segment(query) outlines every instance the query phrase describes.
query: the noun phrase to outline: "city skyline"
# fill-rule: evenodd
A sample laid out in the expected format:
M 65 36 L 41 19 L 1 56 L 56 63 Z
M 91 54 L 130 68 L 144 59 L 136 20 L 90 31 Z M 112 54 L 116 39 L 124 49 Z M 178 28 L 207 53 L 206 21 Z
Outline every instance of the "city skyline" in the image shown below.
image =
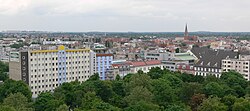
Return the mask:
M 79 32 L 99 31 L 104 32 L 178 32 L 183 32 L 184 25 L 188 23 L 189 32 L 201 31 L 224 32 L 249 32 L 248 25 L 250 16 L 246 14 L 249 8 L 247 6 L 250 2 L 250 1 L 244 0 L 240 2 L 232 0 L 222 0 L 218 1 L 214 0 L 209 1 L 191 0 L 182 0 L 178 1 L 164 0 L 120 0 L 77 0 L 73 2 L 69 0 L 55 0 L 51 1 L 45 0 L 41 1 L 23 0 L 7 0 L 9 1 L 0 0 L 0 31 L 13 30 L 25 30 L 48 31 Z

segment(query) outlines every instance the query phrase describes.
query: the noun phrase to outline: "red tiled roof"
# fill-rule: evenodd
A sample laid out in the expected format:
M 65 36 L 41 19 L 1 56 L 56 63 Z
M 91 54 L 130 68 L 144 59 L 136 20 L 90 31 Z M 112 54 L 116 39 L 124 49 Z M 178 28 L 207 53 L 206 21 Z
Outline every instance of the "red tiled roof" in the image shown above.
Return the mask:
M 149 61 L 145 61 L 147 65 L 154 65 L 161 64 L 161 61 L 157 60 L 151 60 Z
M 130 62 L 131 64 L 132 65 L 136 67 L 137 66 L 141 66 L 152 65 L 156 65 L 161 64 L 161 61 L 157 60 L 150 60 L 148 61 L 140 61 Z
M 96 54 L 97 57 L 102 56 L 113 56 L 113 54 Z
M 146 65 L 144 61 L 137 61 L 135 62 L 131 62 L 131 65 L 136 66 L 145 66 Z

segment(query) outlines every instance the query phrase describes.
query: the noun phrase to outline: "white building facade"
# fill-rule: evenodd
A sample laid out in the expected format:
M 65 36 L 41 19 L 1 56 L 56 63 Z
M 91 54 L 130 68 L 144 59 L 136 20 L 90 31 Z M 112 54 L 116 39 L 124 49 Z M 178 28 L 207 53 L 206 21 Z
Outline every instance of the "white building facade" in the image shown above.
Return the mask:
M 14 79 L 15 80 L 22 80 L 27 83 L 30 87 L 32 92 L 32 97 L 34 98 L 38 96 L 41 92 L 49 91 L 53 91 L 55 88 L 59 86 L 65 82 L 69 82 L 77 80 L 77 81 L 82 82 L 87 80 L 93 74 L 90 67 L 91 67 L 90 60 L 90 49 L 67 49 L 66 50 L 64 46 L 60 46 L 59 45 L 58 50 L 38 50 L 26 51 L 20 52 L 20 57 L 18 61 L 10 61 L 10 78 Z

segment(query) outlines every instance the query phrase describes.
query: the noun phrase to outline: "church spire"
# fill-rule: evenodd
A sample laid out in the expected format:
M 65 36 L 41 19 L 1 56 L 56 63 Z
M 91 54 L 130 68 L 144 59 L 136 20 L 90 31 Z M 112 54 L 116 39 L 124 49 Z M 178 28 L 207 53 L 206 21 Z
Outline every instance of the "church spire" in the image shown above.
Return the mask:
M 185 29 L 184 37 L 188 37 L 188 30 L 187 23 Z

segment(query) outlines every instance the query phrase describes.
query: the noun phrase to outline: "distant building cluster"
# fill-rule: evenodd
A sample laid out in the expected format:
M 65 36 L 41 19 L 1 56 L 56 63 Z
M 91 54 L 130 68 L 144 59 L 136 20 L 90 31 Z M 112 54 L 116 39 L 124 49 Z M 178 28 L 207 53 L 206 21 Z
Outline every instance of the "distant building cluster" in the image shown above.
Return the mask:
M 167 69 L 171 71 L 178 71 L 183 73 L 204 76 L 213 75 L 217 77 L 220 77 L 222 73 L 234 70 L 242 74 L 246 80 L 250 80 L 250 41 L 246 40 L 237 40 L 232 37 L 200 37 L 189 34 L 188 29 L 186 24 L 184 35 L 183 37 L 174 37 L 170 38 L 150 36 L 145 35 L 138 38 L 118 37 L 110 37 L 105 32 L 105 36 L 99 35 L 94 35 L 90 36 L 86 35 L 62 34 L 54 34 L 23 35 L 12 35 L 13 37 L 0 38 L 0 61 L 7 62 L 9 63 L 9 75 L 11 79 L 25 81 L 30 86 L 32 93 L 32 97 L 36 97 L 41 93 L 47 91 L 52 91 L 63 83 L 66 82 L 77 81 L 82 82 L 87 80 L 92 74 L 98 73 L 101 80 L 114 80 L 118 75 L 122 78 L 129 74 L 137 73 L 139 71 L 146 73 L 150 71 L 150 69 L 158 67 L 162 69 Z

